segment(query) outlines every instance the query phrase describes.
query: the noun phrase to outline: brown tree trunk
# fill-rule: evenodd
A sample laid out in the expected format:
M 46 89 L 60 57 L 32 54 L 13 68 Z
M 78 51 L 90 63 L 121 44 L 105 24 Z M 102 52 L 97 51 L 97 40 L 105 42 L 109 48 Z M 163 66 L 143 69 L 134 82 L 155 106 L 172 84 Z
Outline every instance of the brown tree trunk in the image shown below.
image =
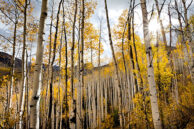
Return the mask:
M 133 53 L 132 44 L 130 44 L 131 38 L 131 17 L 128 17 L 128 50 L 131 62 L 131 63 L 133 70 L 135 70 L 135 64 L 134 57 Z M 133 71 L 133 75 L 135 83 L 134 88 L 135 86 L 135 93 L 139 92 L 138 91 L 138 85 L 137 76 L 135 72 Z
M 74 84 L 74 53 L 75 37 L 75 26 L 76 22 L 77 10 L 77 0 L 75 0 L 75 10 L 73 23 L 72 32 L 72 40 L 71 55 L 71 102 L 70 113 L 69 117 L 70 127 L 71 129 L 75 129 L 76 127 L 76 104 Z
M 58 33 L 59 17 L 61 5 L 63 0 L 60 0 L 58 8 L 57 16 L 56 27 L 55 35 L 54 39 L 53 52 L 53 57 L 51 63 L 51 68 L 52 66 L 51 70 L 51 74 L 50 89 L 50 98 L 49 107 L 48 122 L 49 125 L 47 126 L 50 128 L 52 128 L 52 124 L 54 120 L 52 117 L 53 109 L 52 110 L 53 106 L 53 89 L 54 73 L 54 66 L 56 50 L 57 42 Z
M 47 68 L 47 82 L 46 91 L 45 102 L 45 106 L 44 104 L 45 108 L 45 114 L 46 118 L 45 116 L 45 121 L 44 125 L 45 127 L 42 128 L 46 128 L 47 125 L 48 127 L 49 122 L 48 124 L 48 112 L 49 108 L 47 108 L 48 104 L 48 100 L 46 99 L 48 99 L 48 95 L 50 83 L 51 67 L 52 69 L 51 64 L 51 55 L 52 57 L 51 53 L 52 49 L 51 51 L 52 45 L 52 34 L 53 20 L 53 15 L 54 3 L 52 0 L 51 18 L 50 25 L 50 34 L 49 38 L 50 36 L 49 45 L 49 54 Z
M 68 48 L 67 35 L 66 28 L 65 23 L 66 23 L 65 19 L 65 15 L 63 16 L 64 24 L 64 32 L 65 46 L 65 97 L 64 95 L 65 101 L 65 127 L 68 128 L 69 128 L 68 123 L 69 123 L 68 120 L 68 104 L 67 95 L 68 89 L 67 91 L 68 87 L 68 73 L 67 72 L 68 68 L 67 70 L 68 66 L 68 51 L 67 46 Z M 64 13 L 64 5 L 63 7 L 63 15 Z

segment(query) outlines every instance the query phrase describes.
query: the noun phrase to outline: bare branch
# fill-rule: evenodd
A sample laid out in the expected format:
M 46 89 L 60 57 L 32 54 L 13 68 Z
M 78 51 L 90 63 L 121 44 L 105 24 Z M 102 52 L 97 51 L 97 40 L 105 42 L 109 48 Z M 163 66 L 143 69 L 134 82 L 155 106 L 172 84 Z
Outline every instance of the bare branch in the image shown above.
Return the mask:
M 1 34 L 0 35 L 0 36 L 4 38 L 6 40 L 11 44 L 13 44 L 13 42 L 8 39 L 8 38 Z
M 191 0 L 191 1 L 188 6 L 187 9 L 192 5 L 193 1 L 194 0 Z
M 3 11 L 0 7 L 0 10 L 8 19 L 14 23 L 16 23 Z
M 161 7 L 159 11 L 160 14 L 162 10 L 166 1 L 167 0 L 164 0 Z
M 17 0 L 20 5 L 24 8 L 24 5 L 19 1 L 21 0 Z
M 151 14 L 150 19 L 147 21 L 150 22 L 151 20 L 153 15 L 154 9 L 154 5 L 153 3 Z

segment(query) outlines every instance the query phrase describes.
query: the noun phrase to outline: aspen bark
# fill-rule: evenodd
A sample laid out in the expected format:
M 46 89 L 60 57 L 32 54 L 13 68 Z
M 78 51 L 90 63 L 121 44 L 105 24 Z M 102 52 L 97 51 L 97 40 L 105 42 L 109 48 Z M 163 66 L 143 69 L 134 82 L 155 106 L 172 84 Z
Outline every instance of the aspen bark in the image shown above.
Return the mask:
M 184 33 L 182 22 L 181 17 L 181 15 L 178 7 L 177 0 L 175 0 L 175 9 L 177 13 L 178 17 L 179 25 L 180 25 L 181 39 L 181 44 L 183 47 L 184 57 L 183 61 L 185 64 L 185 62 L 189 63 L 189 55 L 188 50 L 186 44 L 186 39 Z M 185 71 L 183 71 L 183 73 L 184 75 L 186 70 L 187 74 L 189 72 L 187 67 L 186 65 L 184 68 L 184 64 L 183 65 L 184 69 L 185 67 Z M 183 77 L 186 76 L 185 74 Z
M 90 41 L 90 46 L 91 52 L 90 50 L 91 54 L 90 53 L 91 56 L 91 63 L 93 67 L 93 43 L 94 42 Z
M 125 80 L 126 84 L 127 82 L 127 70 L 125 57 L 124 50 L 124 45 L 125 39 L 124 41 L 125 37 L 125 34 L 127 25 L 127 21 L 124 26 L 124 29 L 122 37 L 122 55 L 124 68 Z M 129 16 L 129 15 L 128 14 L 128 16 Z M 128 19 L 127 18 L 127 20 L 128 20 Z M 128 84 L 127 83 L 127 85 L 128 85 Z
M 107 98 L 108 100 L 107 95 L 107 89 L 108 83 L 108 79 L 106 79 L 105 82 L 105 88 L 104 86 L 105 90 L 105 119 L 107 117 L 107 113 L 108 109 L 107 111 L 108 107 L 107 102 L 108 104 Z
M 171 53 L 172 41 L 172 21 L 170 9 L 170 4 L 168 5 L 168 9 L 169 23 L 169 28 L 170 26 L 169 31 L 170 29 L 169 34 L 169 39 L 170 51 Z M 172 62 L 172 59 L 171 60 Z
M 192 39 L 192 35 L 191 35 L 189 23 L 188 18 L 187 14 L 188 16 L 187 10 L 188 12 L 188 7 L 186 7 L 186 0 L 182 0 L 183 5 L 184 9 L 184 18 L 186 31 L 185 33 L 186 37 L 185 35 L 187 41 L 188 41 L 189 46 L 190 44 L 190 54 L 189 52 L 190 56 L 189 60 L 188 64 L 189 62 L 189 67 L 191 68 L 189 68 L 191 75 L 191 80 L 194 85 L 194 43 Z
M 25 105 L 27 105 L 23 107 L 26 107 L 26 128 L 29 128 L 29 74 L 28 59 L 28 53 L 26 49 L 26 89 L 25 93 L 26 97 L 25 95 L 26 100 Z
M 101 104 L 101 114 L 100 118 L 101 116 L 100 121 L 104 120 L 104 111 L 103 107 L 104 109 L 103 102 L 103 86 L 104 88 L 103 84 L 104 85 L 101 81 L 101 69 L 99 69 L 98 73 L 99 79 L 98 77 L 99 83 L 98 81 L 101 91 L 100 90 L 101 93 L 100 99 L 102 100 L 100 100 L 101 102 L 100 106 Z M 98 52 L 98 68 L 100 68 L 101 62 L 101 38 L 102 24 L 102 20 L 100 20 L 100 30 L 99 37 Z
M 65 106 L 66 104 L 65 109 L 65 127 L 68 128 L 69 128 L 68 125 L 68 113 L 67 115 L 68 111 L 67 94 L 68 89 L 67 91 L 68 87 L 67 89 L 68 85 L 68 73 L 67 72 L 68 68 L 67 70 L 68 66 L 68 53 L 67 49 L 68 51 L 67 46 L 68 48 L 67 36 L 65 23 L 66 23 L 65 19 L 65 15 L 63 16 L 64 24 L 64 32 L 65 46 Z M 63 15 L 64 13 L 64 5 L 63 7 Z
M 110 25 L 109 20 L 108 11 L 107 4 L 107 0 L 104 0 L 105 5 L 106 17 L 107 21 L 107 25 L 109 36 L 109 40 L 112 53 L 114 63 L 116 72 L 116 82 L 118 89 L 119 108 L 120 124 L 121 128 L 124 128 L 122 114 L 122 107 L 121 103 L 122 105 L 121 90 L 121 86 L 119 78 L 120 78 L 119 75 L 119 70 L 115 55 L 113 44 L 111 33 Z
M 41 82 L 41 70 L 42 68 L 43 52 L 44 47 L 43 42 L 44 26 L 47 15 L 47 0 L 42 0 L 41 12 L 40 19 L 38 35 L 37 49 L 36 56 L 36 62 L 34 75 L 33 88 L 33 92 L 30 105 L 30 129 L 39 129 L 39 116 L 40 100 Z
M 56 109 L 57 107 L 56 116 L 56 129 L 58 129 L 58 125 L 60 125 L 59 128 L 61 128 L 62 116 L 62 109 L 61 96 L 60 98 L 61 92 L 61 52 L 63 41 L 63 30 L 64 22 L 63 20 L 61 31 L 62 29 L 61 34 L 61 36 L 59 48 L 59 73 L 58 77 L 59 75 L 58 86 L 58 98 L 57 105 Z
M 50 89 L 50 96 L 49 109 L 48 120 L 49 128 L 52 128 L 54 122 L 54 118 L 52 118 L 52 114 L 54 110 L 53 109 L 53 88 L 54 74 L 53 76 L 54 72 L 54 68 L 53 66 L 55 61 L 56 51 L 57 41 L 58 33 L 59 17 L 61 6 L 63 0 L 60 0 L 58 7 L 56 26 L 54 41 L 53 50 L 53 57 L 51 63 L 51 68 L 52 66 L 51 70 L 51 74 Z
M 96 106 L 97 106 L 97 119 L 96 120 L 97 121 L 96 123 L 98 128 L 100 124 L 100 115 L 101 115 L 101 112 L 100 112 L 100 86 L 101 86 L 100 83 L 99 84 L 97 83 L 95 85 L 96 86 L 96 90 L 97 90 L 96 97 L 97 98 L 97 105 Z M 99 81 L 98 81 L 99 82 Z
M 156 42 L 157 48 L 157 68 L 159 72 L 158 75 L 158 86 L 159 92 L 158 90 L 159 94 L 159 100 L 163 101 L 162 100 L 163 98 L 162 97 L 162 93 L 160 93 L 164 90 L 163 89 L 161 85 L 161 81 L 160 66 L 160 62 L 159 51 L 160 47 L 159 40 L 159 33 L 157 30 L 156 34 L 157 32 L 156 36 L 157 35 L 156 39 L 157 41 L 156 40 L 157 44 Z M 161 123 L 163 129 L 164 127 L 164 120 L 163 111 L 161 103 L 159 103 L 159 108 L 161 119 Z
M 136 66 L 137 69 L 139 74 L 140 79 L 140 83 L 139 90 L 141 91 L 144 84 L 143 83 L 143 78 L 141 74 L 139 62 L 137 56 L 138 58 L 136 45 L 135 41 L 136 43 L 135 38 L 135 30 L 134 19 L 135 21 L 134 17 L 135 11 L 134 12 L 135 4 L 135 0 L 133 0 L 133 4 L 132 9 L 133 7 L 132 16 L 132 30 L 133 42 L 133 46 L 135 54 Z
M 76 104 L 75 93 L 74 89 L 75 91 L 74 84 L 74 54 L 75 38 L 75 26 L 76 22 L 77 10 L 77 0 L 75 0 L 75 8 L 74 17 L 72 31 L 72 40 L 71 55 L 71 102 L 70 113 L 69 117 L 70 127 L 71 129 L 75 129 L 76 127 Z
M 16 40 L 17 29 L 17 25 L 18 21 L 17 20 L 15 21 L 14 26 L 14 30 L 13 45 L 12 57 L 11 62 L 11 77 L 10 84 L 9 93 L 9 97 L 8 108 L 11 108 L 12 102 L 13 87 L 14 83 L 14 75 L 15 61 L 15 54 Z M 17 17 L 15 13 L 15 18 L 17 19 Z M 16 13 L 16 11 L 14 12 Z
M 80 83 L 78 89 L 78 98 L 81 98 L 78 100 L 82 100 L 82 95 L 84 95 L 84 30 L 85 14 L 85 0 L 82 0 L 81 3 L 81 41 L 80 56 L 81 54 L 80 61 L 81 65 L 80 72 Z M 78 106 L 80 106 L 80 107 L 78 110 L 77 108 L 77 112 L 80 117 L 78 122 L 82 122 L 83 118 L 82 119 L 81 108 L 82 110 L 81 103 L 82 105 L 81 101 L 78 101 Z M 83 129 L 83 125 L 84 123 L 81 124 L 81 125 Z M 78 123 L 79 125 L 80 127 L 80 123 Z
M 92 127 L 92 128 L 96 128 L 97 126 L 96 120 L 97 122 L 96 113 L 97 115 L 96 108 L 96 95 L 95 94 L 96 90 L 95 86 L 95 82 L 92 81 L 91 83 L 92 89 L 92 109 L 93 119 L 91 120 L 93 120 L 92 124 L 93 122 Z
M 100 99 L 101 98 L 100 102 L 101 100 L 101 121 L 105 120 L 104 119 L 104 102 L 103 104 L 104 97 L 103 93 L 105 92 L 103 92 L 104 86 L 103 82 L 101 82 L 101 88 L 100 86 L 101 92 L 100 90 L 101 94 L 99 95 L 101 95 Z
M 130 44 L 131 38 L 131 17 L 128 17 L 128 50 L 131 62 L 131 64 L 134 71 L 135 69 L 135 64 L 133 51 L 132 46 L 132 44 Z M 135 91 L 137 94 L 138 90 L 138 85 L 137 76 L 135 72 L 133 72 L 133 76 L 135 83 L 134 88 L 135 86 Z
M 171 52 L 172 50 L 171 51 L 172 45 L 172 22 L 170 8 L 170 4 L 168 5 L 168 9 L 169 23 L 169 28 L 170 26 L 169 31 L 169 39 L 170 37 L 169 42 L 170 48 L 169 52 L 170 56 L 170 63 L 172 67 L 172 71 L 175 71 L 174 73 L 171 73 L 175 76 L 171 78 L 172 82 L 171 81 L 172 87 L 172 91 L 174 91 L 173 89 L 175 88 L 175 92 L 176 90 L 175 96 L 179 94 L 177 94 L 176 93 L 178 93 L 178 87 L 176 83 L 177 77 L 176 76 L 176 69 L 174 64 L 175 62 L 175 58 L 174 57 L 175 55 Z M 178 96 L 174 98 L 176 98 L 176 102 L 178 103 L 178 97 Z
M 44 104 L 45 108 L 45 116 L 46 114 L 44 126 L 47 126 L 48 124 L 48 117 L 47 114 L 48 116 L 47 112 L 49 111 L 46 111 L 50 109 L 48 107 L 47 109 L 48 100 L 47 102 L 48 97 L 48 93 L 50 84 L 50 80 L 48 80 L 52 77 L 50 77 L 51 73 L 50 75 L 51 71 L 51 67 L 52 69 L 51 64 L 51 59 L 52 53 L 51 55 L 52 41 L 52 34 L 53 20 L 53 14 L 54 8 L 53 10 L 54 6 L 54 1 L 52 1 L 51 17 L 50 25 L 50 29 L 49 27 L 50 31 L 50 34 L 49 39 L 50 37 L 49 44 L 49 53 L 48 62 L 47 66 L 48 64 L 47 73 L 48 73 L 47 76 L 47 84 L 46 91 L 45 102 L 45 106 Z
M 162 129 L 161 121 L 160 119 L 158 103 L 157 96 L 156 85 L 154 76 L 153 61 L 152 63 L 153 58 L 151 45 L 150 44 L 150 40 L 148 26 L 149 23 L 148 22 L 147 15 L 146 0 L 141 0 L 141 5 L 143 20 L 143 24 L 144 40 L 146 48 L 147 63 L 148 75 L 148 82 L 149 86 L 150 94 L 151 103 L 152 115 L 154 126 L 155 129 Z
M 22 81 L 20 99 L 19 118 L 19 129 L 21 129 L 22 128 L 23 116 L 24 109 L 25 97 L 26 80 L 26 32 L 27 24 L 26 26 L 27 22 L 27 14 L 28 0 L 25 0 L 24 13 L 23 11 L 24 17 L 23 33 L 23 43 L 22 58 Z

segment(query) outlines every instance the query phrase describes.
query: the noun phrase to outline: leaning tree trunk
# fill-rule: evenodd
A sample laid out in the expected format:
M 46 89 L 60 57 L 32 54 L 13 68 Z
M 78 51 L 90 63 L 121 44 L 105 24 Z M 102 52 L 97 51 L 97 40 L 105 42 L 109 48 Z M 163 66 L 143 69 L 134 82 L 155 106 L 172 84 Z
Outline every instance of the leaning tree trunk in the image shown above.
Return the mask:
M 150 92 L 151 105 L 153 121 L 154 123 L 154 128 L 157 129 L 162 129 L 162 127 L 160 119 L 158 104 L 157 97 L 156 85 L 154 77 L 154 71 L 153 64 L 152 59 L 153 61 L 152 49 L 151 49 L 149 33 L 148 26 L 149 22 L 148 24 L 147 13 L 146 4 L 146 0 L 141 0 L 141 5 L 143 20 L 143 25 L 144 39 L 146 50 L 148 73 L 148 81 Z
M 119 105 L 119 111 L 120 121 L 120 125 L 123 129 L 124 128 L 122 114 L 122 104 L 121 100 L 122 102 L 121 93 L 121 87 L 119 74 L 119 70 L 118 65 L 117 63 L 115 54 L 113 44 L 111 33 L 110 25 L 109 20 L 108 11 L 107 4 L 107 0 L 104 0 L 105 4 L 106 16 L 107 21 L 107 25 L 109 36 L 109 40 L 111 49 L 114 62 L 116 73 L 116 81 L 118 88 L 118 95 L 119 99 L 118 97 Z
M 39 115 L 40 101 L 41 83 L 41 70 L 42 68 L 43 52 L 44 47 L 43 42 L 44 26 L 45 21 L 47 14 L 47 0 L 42 0 L 41 14 L 40 19 L 39 27 L 38 38 L 37 48 L 36 57 L 35 71 L 34 72 L 33 91 L 31 100 L 30 109 L 30 128 L 33 129 L 39 129 Z

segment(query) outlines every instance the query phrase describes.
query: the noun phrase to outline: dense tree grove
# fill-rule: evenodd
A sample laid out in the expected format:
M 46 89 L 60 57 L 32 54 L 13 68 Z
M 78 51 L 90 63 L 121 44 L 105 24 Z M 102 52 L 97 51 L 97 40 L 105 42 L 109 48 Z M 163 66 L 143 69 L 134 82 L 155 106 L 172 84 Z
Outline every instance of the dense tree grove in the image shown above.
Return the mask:
M 111 18 L 112 13 L 110 8 L 111 0 L 0 0 L 0 7 L 0 44 L 0 128 L 11 129 L 102 129 L 122 128 L 137 129 L 190 129 L 194 128 L 194 40 L 194 15 L 192 7 L 194 7 L 193 0 L 125 0 L 128 8 L 123 8 L 117 22 L 113 22 Z M 98 10 L 99 3 L 104 13 L 100 16 L 95 15 Z

